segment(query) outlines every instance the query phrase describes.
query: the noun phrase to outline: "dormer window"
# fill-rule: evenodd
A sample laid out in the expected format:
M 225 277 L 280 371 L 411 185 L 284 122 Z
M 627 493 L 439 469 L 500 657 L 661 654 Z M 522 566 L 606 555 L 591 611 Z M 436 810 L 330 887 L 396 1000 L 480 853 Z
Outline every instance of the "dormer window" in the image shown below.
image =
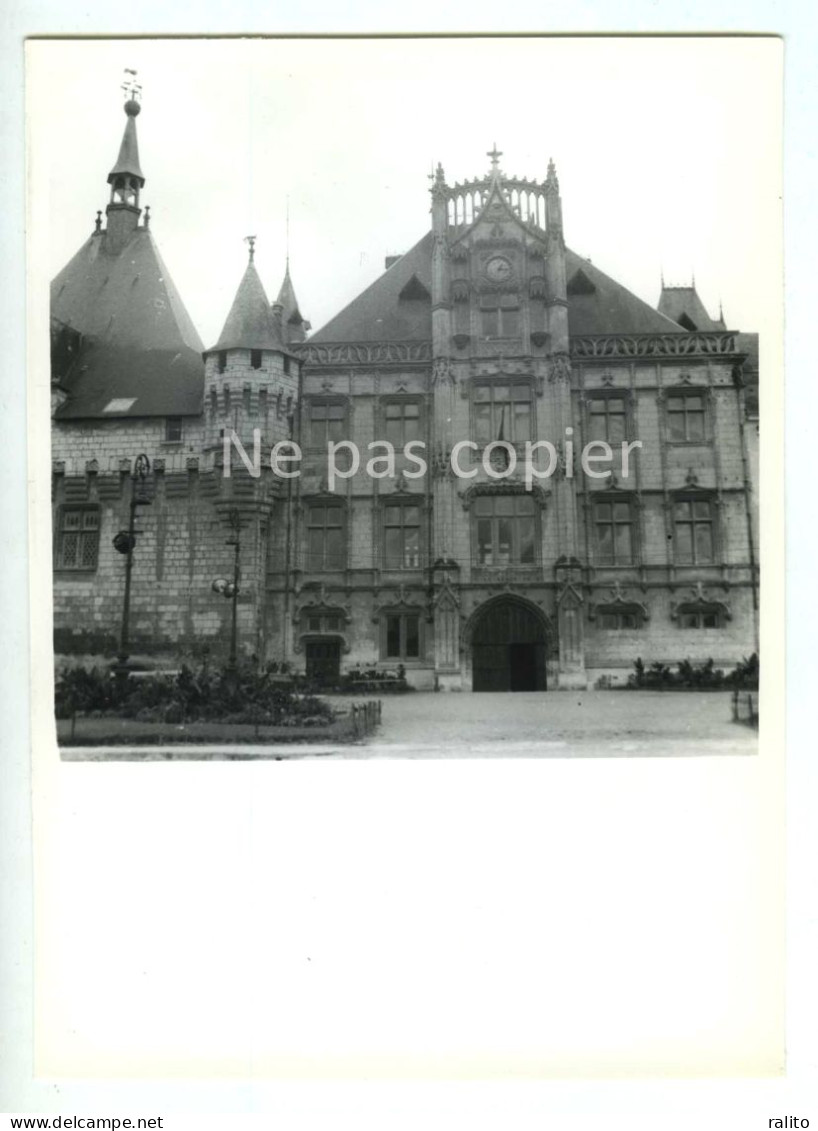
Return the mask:
M 251 349 L 250 354 L 250 363 L 252 368 L 256 370 L 262 368 L 262 350 L 258 349 Z

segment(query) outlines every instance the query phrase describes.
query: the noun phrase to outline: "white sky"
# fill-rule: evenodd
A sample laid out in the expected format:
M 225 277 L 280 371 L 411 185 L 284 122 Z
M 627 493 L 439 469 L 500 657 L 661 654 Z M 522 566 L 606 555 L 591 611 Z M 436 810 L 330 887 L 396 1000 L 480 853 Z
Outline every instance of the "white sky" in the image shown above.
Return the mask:
M 542 180 L 550 156 L 558 165 L 567 244 L 653 305 L 658 301 L 661 268 L 669 283 L 695 281 L 709 312 L 716 314 L 721 296 L 729 327 L 757 331 L 780 305 L 781 48 L 774 39 L 554 38 L 550 39 L 338 40 L 107 40 L 29 42 L 29 117 L 32 185 L 51 189 L 50 275 L 56 274 L 93 229 L 94 213 L 108 202 L 107 174 L 115 160 L 125 121 L 120 84 L 125 66 L 135 68 L 144 93 L 138 125 L 141 160 L 154 237 L 206 346 L 216 341 L 246 261 L 245 234 L 258 235 L 256 263 L 272 300 L 284 271 L 286 199 L 290 199 L 290 267 L 302 311 L 316 330 L 381 272 L 385 255 L 407 251 L 429 227 L 428 172 L 439 159 L 450 183 L 485 173 L 487 151 L 496 140 L 505 172 Z

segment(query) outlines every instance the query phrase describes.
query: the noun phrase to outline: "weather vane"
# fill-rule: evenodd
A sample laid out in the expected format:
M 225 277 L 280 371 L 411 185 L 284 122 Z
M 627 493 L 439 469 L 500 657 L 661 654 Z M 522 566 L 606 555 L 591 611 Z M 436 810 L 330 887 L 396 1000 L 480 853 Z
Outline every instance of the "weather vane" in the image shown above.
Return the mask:
M 123 82 L 121 88 L 127 97 L 138 101 L 141 97 L 142 86 L 136 82 L 137 71 L 129 68 L 124 68 L 124 73 L 126 77 Z
M 244 238 L 244 242 L 248 243 L 249 251 L 249 258 L 252 262 L 254 258 L 254 247 L 257 236 L 253 235 L 249 235 Z

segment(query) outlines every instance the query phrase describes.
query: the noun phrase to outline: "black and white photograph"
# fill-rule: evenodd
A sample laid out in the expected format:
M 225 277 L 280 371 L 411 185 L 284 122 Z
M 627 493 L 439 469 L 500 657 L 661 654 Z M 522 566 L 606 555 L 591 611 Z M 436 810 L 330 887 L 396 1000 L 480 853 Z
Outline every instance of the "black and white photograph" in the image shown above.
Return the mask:
M 776 383 L 775 243 L 780 155 L 774 142 L 776 62 L 758 75 L 766 41 L 533 41 L 191 42 L 44 44 L 60 103 L 35 119 L 49 212 L 54 679 L 58 741 L 65 757 L 362 755 L 589 755 L 751 753 L 756 749 L 760 650 L 759 383 Z M 707 116 L 709 129 L 692 144 L 675 131 Z M 576 98 L 591 74 L 606 98 Z M 728 89 L 721 77 L 733 54 L 739 67 Z M 696 89 L 673 79 L 695 64 Z
M 239 1089 L 282 1080 L 551 1081 L 590 1098 L 585 1081 L 776 1078 L 784 1071 L 782 42 L 773 36 L 396 35 L 121 38 L 32 38 L 26 45 L 27 416 L 34 991 L 32 1059 L 41 1080 L 196 1082 Z

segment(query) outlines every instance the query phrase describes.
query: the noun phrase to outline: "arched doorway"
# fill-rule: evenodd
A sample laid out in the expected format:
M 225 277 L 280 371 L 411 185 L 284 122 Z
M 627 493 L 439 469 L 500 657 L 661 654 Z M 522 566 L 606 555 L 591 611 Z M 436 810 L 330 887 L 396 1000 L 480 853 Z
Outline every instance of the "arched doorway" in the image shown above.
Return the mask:
M 546 638 L 543 620 L 534 609 L 525 602 L 511 598 L 503 598 L 491 602 L 478 616 L 471 635 L 473 683 L 473 691 L 540 691 L 546 689 Z

